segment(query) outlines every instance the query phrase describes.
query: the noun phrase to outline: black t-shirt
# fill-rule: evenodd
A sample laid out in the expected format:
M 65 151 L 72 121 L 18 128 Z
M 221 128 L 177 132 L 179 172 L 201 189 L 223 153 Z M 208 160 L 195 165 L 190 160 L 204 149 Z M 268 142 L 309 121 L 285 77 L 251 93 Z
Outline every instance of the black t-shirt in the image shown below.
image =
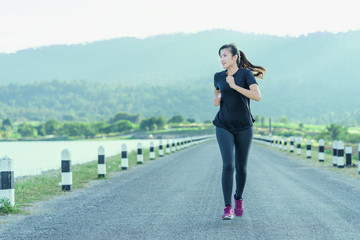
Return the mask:
M 220 108 L 212 123 L 216 126 L 223 128 L 231 132 L 241 131 L 251 127 L 255 121 L 251 115 L 250 106 L 250 99 L 233 89 L 229 85 L 226 81 L 227 74 L 226 75 L 226 70 L 214 74 L 214 85 L 216 89 L 220 89 L 221 95 Z M 246 69 L 239 68 L 237 72 L 233 75 L 235 84 L 243 88 L 249 89 L 249 86 L 253 84 L 257 84 L 254 76 L 250 70 Z

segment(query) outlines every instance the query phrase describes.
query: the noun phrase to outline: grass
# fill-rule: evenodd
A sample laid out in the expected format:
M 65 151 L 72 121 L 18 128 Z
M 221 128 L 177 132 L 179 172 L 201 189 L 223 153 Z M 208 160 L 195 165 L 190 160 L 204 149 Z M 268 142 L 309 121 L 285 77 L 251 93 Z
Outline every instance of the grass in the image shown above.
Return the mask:
M 27 213 L 24 208 L 37 201 L 46 200 L 61 194 L 65 194 L 65 192 L 61 190 L 61 173 L 59 169 L 58 171 L 49 171 L 41 175 L 25 177 L 20 179 L 17 179 L 15 183 L 15 206 L 11 206 L 9 202 L 4 199 L 2 205 L 0 201 L 0 210 L 0 215 L 22 213 Z M 93 161 L 88 163 L 82 164 L 72 165 L 72 172 L 73 178 L 72 191 L 77 189 L 86 187 L 89 182 L 93 180 L 109 179 L 114 172 L 122 171 L 121 164 L 121 154 L 120 154 L 106 158 L 106 174 L 105 178 L 98 178 L 97 161 Z M 128 169 L 131 169 L 137 165 L 137 151 L 135 150 L 128 153 Z M 143 158 L 145 164 L 149 159 L 150 150 L 149 149 L 143 149 Z M 155 149 L 155 157 L 159 159 L 158 150 L 158 146 Z M 164 150 L 164 156 L 167 154 Z
M 1 198 L 0 201 L 0 215 L 4 215 L 18 213 L 22 211 L 20 210 L 19 210 L 17 206 L 11 206 L 11 204 L 9 200 L 5 198 Z

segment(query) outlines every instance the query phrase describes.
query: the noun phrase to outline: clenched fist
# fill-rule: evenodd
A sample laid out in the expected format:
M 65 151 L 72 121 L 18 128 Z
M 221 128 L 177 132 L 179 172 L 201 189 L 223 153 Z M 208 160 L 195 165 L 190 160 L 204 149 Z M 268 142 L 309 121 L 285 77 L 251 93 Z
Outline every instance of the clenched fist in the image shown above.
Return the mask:
M 236 86 L 236 85 L 234 81 L 234 77 L 229 75 L 229 76 L 226 77 L 226 81 L 232 89 L 233 88 Z
M 213 100 L 214 102 L 214 106 L 218 106 L 220 104 L 221 98 L 221 93 L 215 93 L 214 96 L 214 100 Z

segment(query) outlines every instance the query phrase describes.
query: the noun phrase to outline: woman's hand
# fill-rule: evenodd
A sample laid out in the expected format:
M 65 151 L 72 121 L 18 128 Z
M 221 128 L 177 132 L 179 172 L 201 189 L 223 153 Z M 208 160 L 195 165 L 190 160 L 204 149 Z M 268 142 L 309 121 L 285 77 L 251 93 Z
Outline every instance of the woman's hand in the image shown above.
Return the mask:
M 226 77 L 226 81 L 229 85 L 231 88 L 235 88 L 237 86 L 234 81 L 234 77 L 229 75 L 229 76 Z
M 215 90 L 214 93 L 214 97 L 213 102 L 215 107 L 216 106 L 220 105 L 221 98 L 221 94 L 219 90 Z

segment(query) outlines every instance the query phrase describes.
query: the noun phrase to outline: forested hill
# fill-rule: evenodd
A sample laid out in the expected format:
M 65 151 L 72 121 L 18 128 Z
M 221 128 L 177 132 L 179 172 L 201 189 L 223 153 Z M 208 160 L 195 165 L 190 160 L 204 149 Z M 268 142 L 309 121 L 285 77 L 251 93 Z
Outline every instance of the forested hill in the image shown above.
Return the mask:
M 10 118 L 11 120 L 20 122 L 28 120 L 41 121 L 45 121 L 51 119 L 56 119 L 60 121 L 97 121 L 102 120 L 106 121 L 118 112 L 123 112 L 139 114 L 141 118 L 148 118 L 154 116 L 163 116 L 168 119 L 175 115 L 181 115 L 187 118 L 194 118 L 198 121 L 211 120 L 217 109 L 212 105 L 212 96 L 209 92 L 209 86 L 203 85 L 199 85 L 189 89 L 185 86 L 178 86 L 177 84 L 171 83 L 164 87 L 160 87 L 153 83 L 141 86 L 129 84 L 109 84 L 80 81 L 64 81 L 54 80 L 48 82 L 30 83 L 26 85 L 21 85 L 13 84 L 1 87 L 2 94 L 0 94 L 0 119 Z
M 360 31 L 333 34 L 327 33 L 317 33 L 295 38 L 248 34 L 223 30 L 215 30 L 189 34 L 162 35 L 144 39 L 122 38 L 77 45 L 59 45 L 25 50 L 12 54 L 0 54 L 0 95 L 1 117 L 22 116 L 26 118 L 25 112 L 44 112 L 44 118 L 51 118 L 55 108 L 59 107 L 56 116 L 61 116 L 70 113 L 76 117 L 82 118 L 85 105 L 92 110 L 99 104 L 89 92 L 106 95 L 103 105 L 107 106 L 110 117 L 120 110 L 131 109 L 131 113 L 140 113 L 145 116 L 160 114 L 170 118 L 173 111 L 188 117 L 195 117 L 199 120 L 211 119 L 217 109 L 207 104 L 212 104 L 213 76 L 214 72 L 222 70 L 217 52 L 220 46 L 225 43 L 234 42 L 244 51 L 253 63 L 266 67 L 268 71 L 264 80 L 258 80 L 263 97 L 260 103 L 254 102 L 252 108 L 254 115 L 271 116 L 275 118 L 288 117 L 289 120 L 313 123 L 343 122 L 360 121 L 360 97 L 358 93 L 360 86 L 360 72 L 356 70 L 360 64 L 359 55 Z M 66 90 L 52 94 L 44 93 L 47 97 L 41 98 L 36 92 L 60 83 L 65 85 L 57 88 Z M 163 106 L 161 111 L 152 112 L 148 102 L 157 102 Z M 98 116 L 102 114 L 100 105 L 94 114 L 87 110 L 88 116 Z M 76 82 L 77 86 L 83 84 L 83 87 L 68 88 L 73 80 L 84 80 Z M 120 98 L 125 94 L 131 95 L 130 99 Z M 136 107 L 136 101 L 141 103 L 142 107 Z M 125 92 L 129 85 L 131 93 Z M 97 82 L 104 83 L 99 88 Z M 49 102 L 59 102 L 50 106 Z M 110 104 L 115 98 L 118 102 Z M 120 92 L 115 93 L 112 89 L 116 89 Z M 72 100 L 65 101 L 65 96 Z M 164 93 L 160 98 L 158 92 Z M 150 86 L 152 93 L 147 91 Z
M 61 80 L 71 80 L 75 79 L 106 82 L 127 82 L 131 81 L 142 82 L 156 82 L 160 83 L 186 81 L 190 84 L 195 80 L 209 81 L 208 77 L 213 76 L 213 72 L 221 70 L 217 52 L 220 46 L 225 43 L 234 42 L 247 54 L 250 60 L 257 64 L 265 66 L 268 70 L 268 79 L 279 81 L 296 81 L 337 82 L 339 78 L 359 79 L 360 73 L 356 71 L 360 50 L 360 31 L 334 34 L 328 33 L 317 33 L 299 37 L 298 38 L 248 34 L 237 32 L 221 30 L 215 30 L 189 34 L 183 34 L 161 35 L 144 39 L 128 38 L 122 38 L 77 45 L 57 45 L 20 51 L 14 54 L 0 54 L 0 83 L 27 83 L 31 81 L 40 81 L 56 79 Z

